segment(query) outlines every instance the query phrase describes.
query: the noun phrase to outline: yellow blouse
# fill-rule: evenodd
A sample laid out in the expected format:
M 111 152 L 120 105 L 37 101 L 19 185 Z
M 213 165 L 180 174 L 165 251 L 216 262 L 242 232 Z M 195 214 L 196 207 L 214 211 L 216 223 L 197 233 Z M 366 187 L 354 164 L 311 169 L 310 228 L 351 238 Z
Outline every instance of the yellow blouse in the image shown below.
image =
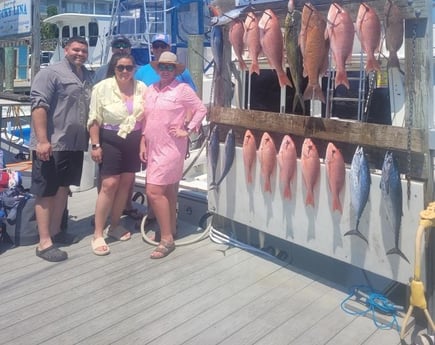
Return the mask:
M 147 87 L 142 81 L 135 80 L 132 113 L 130 114 L 125 103 L 122 99 L 120 91 L 114 76 L 103 80 L 94 86 L 92 92 L 90 104 L 90 108 L 88 122 L 88 129 L 96 121 L 100 126 L 104 124 L 119 125 L 118 136 L 124 138 L 135 128 L 136 121 L 140 121 L 143 117 L 144 107 L 144 97 Z

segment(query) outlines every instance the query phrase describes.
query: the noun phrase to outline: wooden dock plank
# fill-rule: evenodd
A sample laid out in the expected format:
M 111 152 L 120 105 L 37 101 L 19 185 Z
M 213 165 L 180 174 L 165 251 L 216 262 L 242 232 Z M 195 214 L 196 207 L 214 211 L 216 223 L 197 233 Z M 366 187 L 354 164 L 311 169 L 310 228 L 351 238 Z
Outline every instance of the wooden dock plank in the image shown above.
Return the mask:
M 132 316 L 128 319 L 117 324 L 110 331 L 103 333 L 110 336 L 114 344 L 139 343 L 145 343 L 168 331 L 178 324 L 182 323 L 192 315 L 194 315 L 202 311 L 209 310 L 221 299 L 225 299 L 237 292 L 245 290 L 262 277 L 271 275 L 280 268 L 273 264 L 258 265 L 258 270 L 251 272 L 247 268 L 262 259 L 253 256 L 252 258 L 238 265 L 229 265 L 226 271 L 202 281 L 194 286 L 194 288 L 183 292 L 178 291 L 175 295 L 160 301 L 154 308 L 147 313 L 145 317 L 140 313 Z M 104 344 L 104 337 L 100 336 L 86 340 L 94 344 Z M 122 336 L 118 335 L 124 332 L 127 328 L 128 332 Z M 176 285 L 170 288 L 176 292 Z M 241 272 L 250 272 L 245 275 Z
M 261 310 L 270 308 L 281 302 L 290 295 L 302 289 L 312 282 L 311 280 L 301 276 L 280 270 L 275 273 L 276 277 L 268 276 L 264 279 L 260 280 L 250 287 L 249 292 L 242 291 L 224 300 L 219 300 L 215 307 L 216 313 L 210 314 L 207 310 L 198 314 L 185 325 L 165 334 L 161 337 L 154 340 L 149 344 L 165 344 L 172 338 L 177 338 L 187 344 L 198 344 L 219 343 L 229 335 L 247 323 L 252 322 L 256 317 L 255 315 L 262 312 Z M 288 289 L 289 286 L 294 290 Z
M 39 303 L 39 307 L 49 306 L 48 310 L 43 309 L 28 320 L 34 330 L 26 336 L 36 340 L 41 336 L 41 340 L 46 341 L 47 334 L 50 334 L 50 328 L 54 326 L 57 328 L 56 332 L 61 332 L 82 324 L 87 318 L 82 315 L 87 315 L 91 320 L 95 317 L 98 321 L 100 316 L 118 307 L 123 309 L 123 305 L 134 304 L 136 298 L 145 294 L 152 294 L 160 287 L 175 281 L 181 277 L 189 277 L 189 273 L 195 272 L 196 269 L 200 270 L 206 265 L 211 263 L 214 259 L 204 260 L 196 265 L 187 265 L 176 258 L 183 254 L 186 258 L 190 255 L 198 255 L 192 248 L 189 252 L 185 253 L 181 250 L 173 252 L 175 263 L 164 262 L 158 263 L 154 266 L 138 265 L 132 262 L 124 262 L 124 269 L 119 271 L 111 271 L 109 265 L 100 260 L 100 274 L 94 275 L 91 271 L 87 274 L 95 280 L 82 283 L 82 277 L 78 276 L 76 285 L 68 289 L 71 283 L 67 281 L 64 285 L 58 284 L 59 289 L 57 295 L 53 295 L 45 291 L 35 293 L 34 299 L 43 293 L 47 300 Z M 49 326 L 47 326 L 47 319 L 40 319 L 45 312 L 53 317 Z M 236 261 L 243 260 L 249 257 L 244 253 L 234 255 Z M 11 335 L 21 326 L 19 322 L 8 329 Z M 66 300 L 61 306 L 49 301 L 54 299 L 59 303 L 59 299 Z M 219 261 L 219 253 L 217 253 L 214 261 Z M 207 246 L 201 246 L 201 250 L 207 251 Z M 135 278 L 139 279 L 138 283 L 133 285 Z M 156 280 L 160 277 L 167 277 L 161 281 Z M 101 270 L 105 266 L 108 270 Z M 150 281 L 153 284 L 145 284 Z M 65 291 L 70 291 L 66 295 Z
M 379 344 L 397 344 L 397 331 L 381 331 L 376 329 L 370 319 L 347 315 L 338 308 L 346 295 L 339 287 L 281 261 L 269 260 L 239 249 L 215 244 L 207 240 L 192 245 L 179 247 L 167 259 L 154 261 L 148 259 L 153 247 L 143 242 L 137 229 L 131 241 L 110 243 L 112 252 L 108 257 L 96 257 L 89 246 L 93 230 L 90 222 L 95 204 L 95 189 L 74 194 L 69 205 L 71 219 L 69 231 L 81 234 L 83 238 L 80 242 L 65 248 L 70 256 L 66 262 L 55 264 L 42 261 L 34 255 L 34 246 L 9 249 L 0 256 L 0 297 L 2 304 L 0 311 L 0 344 L 21 344 L 26 345 L 45 344 L 163 344 L 167 345 L 194 344 L 289 344 L 294 343 L 348 345 L 345 340 L 352 339 L 352 344 L 370 345 Z M 135 225 L 126 221 L 131 228 Z
M 236 313 L 232 314 L 213 328 L 214 330 L 224 328 L 230 328 L 231 323 L 241 324 L 243 327 L 233 328 L 233 332 L 218 344 L 236 344 L 240 345 L 245 344 L 253 344 L 262 337 L 292 315 L 298 312 L 308 304 L 311 303 L 331 288 L 330 287 L 307 278 L 309 283 L 298 287 L 291 281 L 281 287 L 285 288 L 287 293 L 279 297 L 274 304 L 271 303 L 267 304 L 260 301 L 252 305 L 247 306 Z

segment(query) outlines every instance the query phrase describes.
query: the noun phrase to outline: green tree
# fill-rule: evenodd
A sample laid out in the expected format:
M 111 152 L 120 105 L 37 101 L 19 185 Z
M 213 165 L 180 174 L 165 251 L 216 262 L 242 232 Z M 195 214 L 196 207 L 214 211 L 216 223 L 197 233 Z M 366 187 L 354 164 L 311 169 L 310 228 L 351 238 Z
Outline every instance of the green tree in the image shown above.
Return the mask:
M 55 24 L 43 23 L 41 20 L 41 30 L 40 28 L 41 34 L 41 40 L 45 40 L 57 38 L 57 28 Z M 58 10 L 56 6 L 48 6 L 47 9 L 47 18 L 55 15 L 58 14 Z

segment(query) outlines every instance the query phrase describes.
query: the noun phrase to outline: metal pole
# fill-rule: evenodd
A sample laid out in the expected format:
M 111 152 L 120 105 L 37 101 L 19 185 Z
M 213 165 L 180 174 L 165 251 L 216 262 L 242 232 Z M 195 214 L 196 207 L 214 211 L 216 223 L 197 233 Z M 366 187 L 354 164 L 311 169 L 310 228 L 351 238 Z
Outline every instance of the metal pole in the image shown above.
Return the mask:
M 204 40 L 203 35 L 188 35 L 188 68 L 192 76 L 192 78 L 197 88 L 197 92 L 198 96 L 202 99 L 203 87 L 203 42 Z
M 32 17 L 32 48 L 31 52 L 32 56 L 31 63 L 31 79 L 32 81 L 37 72 L 39 72 L 40 66 L 40 54 L 41 50 L 40 37 L 40 0 L 33 0 Z

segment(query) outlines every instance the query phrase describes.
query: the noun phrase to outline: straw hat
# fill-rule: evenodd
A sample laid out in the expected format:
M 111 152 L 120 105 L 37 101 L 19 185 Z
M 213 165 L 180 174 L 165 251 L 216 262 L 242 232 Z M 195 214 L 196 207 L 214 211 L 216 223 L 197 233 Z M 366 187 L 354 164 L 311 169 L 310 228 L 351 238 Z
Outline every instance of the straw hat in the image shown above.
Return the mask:
M 151 64 L 153 68 L 157 71 L 158 71 L 158 66 L 160 63 L 165 64 L 172 64 L 176 66 L 175 71 L 176 75 L 180 74 L 184 71 L 185 67 L 184 65 L 177 62 L 177 56 L 173 53 L 168 51 L 164 51 L 160 56 L 159 60 L 157 61 L 152 61 Z

